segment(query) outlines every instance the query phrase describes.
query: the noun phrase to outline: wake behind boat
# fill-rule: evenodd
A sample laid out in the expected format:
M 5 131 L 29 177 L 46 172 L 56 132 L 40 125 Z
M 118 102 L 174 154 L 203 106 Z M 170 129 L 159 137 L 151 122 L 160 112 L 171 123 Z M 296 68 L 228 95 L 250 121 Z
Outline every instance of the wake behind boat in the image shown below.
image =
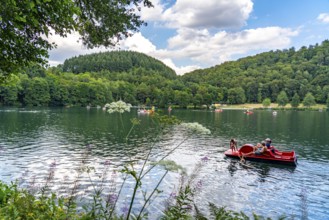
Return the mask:
M 266 151 L 260 155 L 255 154 L 253 153 L 254 149 L 254 146 L 250 144 L 246 144 L 241 147 L 241 148 L 236 150 L 232 149 L 230 149 L 224 152 L 224 154 L 228 157 L 237 158 L 241 159 L 242 156 L 245 160 L 257 161 L 288 165 L 295 166 L 297 165 L 297 157 L 295 153 L 295 151 L 279 151 L 273 147 Z M 273 153 L 272 151 L 273 148 Z

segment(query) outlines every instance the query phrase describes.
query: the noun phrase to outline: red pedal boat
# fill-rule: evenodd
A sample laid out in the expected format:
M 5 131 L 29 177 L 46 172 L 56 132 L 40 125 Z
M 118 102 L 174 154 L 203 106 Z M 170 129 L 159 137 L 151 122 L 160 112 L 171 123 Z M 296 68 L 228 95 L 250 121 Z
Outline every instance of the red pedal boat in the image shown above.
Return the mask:
M 270 149 L 260 155 L 256 155 L 253 153 L 253 145 L 249 144 L 244 144 L 241 148 L 237 150 L 233 150 L 232 152 L 231 148 L 223 153 L 228 157 L 238 158 L 240 159 L 243 155 L 243 159 L 248 160 L 266 162 L 273 163 L 289 165 L 296 166 L 297 164 L 297 157 L 295 153 L 295 151 L 279 151 L 272 147 L 270 148 L 274 149 L 274 154 Z M 244 155 L 247 154 L 249 155 Z

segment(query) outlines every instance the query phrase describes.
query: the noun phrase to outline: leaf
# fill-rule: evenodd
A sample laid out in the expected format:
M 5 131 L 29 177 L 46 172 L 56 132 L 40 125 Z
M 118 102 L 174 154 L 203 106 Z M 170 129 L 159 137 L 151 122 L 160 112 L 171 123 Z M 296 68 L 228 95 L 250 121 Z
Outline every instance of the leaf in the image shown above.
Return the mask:
M 26 18 L 18 15 L 16 15 L 15 18 L 15 20 L 26 23 Z
M 175 162 L 171 160 L 162 160 L 162 161 L 151 163 L 154 165 L 158 165 L 163 166 L 165 170 L 176 172 L 174 171 L 180 171 L 185 172 L 185 169 L 180 165 L 179 165 Z

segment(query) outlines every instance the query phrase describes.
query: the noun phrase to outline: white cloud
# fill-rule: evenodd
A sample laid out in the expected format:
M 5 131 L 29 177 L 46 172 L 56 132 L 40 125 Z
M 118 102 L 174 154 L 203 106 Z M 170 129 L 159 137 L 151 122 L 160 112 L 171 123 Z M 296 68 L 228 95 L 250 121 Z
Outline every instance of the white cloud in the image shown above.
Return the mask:
M 142 36 L 143 35 L 139 32 L 138 32 L 131 37 L 124 40 L 120 43 L 120 46 L 124 49 L 130 50 L 147 54 L 152 52 L 156 50 L 156 46 L 149 40 Z
M 291 37 L 296 36 L 299 32 L 287 28 L 273 27 L 268 27 L 266 28 L 261 28 L 245 30 L 240 32 L 233 33 L 222 31 L 212 35 L 205 30 L 183 29 L 177 31 L 177 35 L 168 40 L 168 49 L 160 50 L 156 51 L 158 57 L 170 57 L 173 59 L 182 59 L 187 57 L 196 63 L 196 65 L 206 67 L 210 65 L 216 65 L 226 61 L 231 60 L 233 56 L 244 55 L 256 51 L 287 48 L 291 42 Z
M 55 42 L 58 46 L 57 48 L 49 52 L 50 56 L 49 61 L 50 66 L 55 66 L 63 63 L 65 60 L 74 56 L 93 53 L 102 52 L 111 50 L 111 49 L 100 48 L 90 49 L 85 48 L 79 40 L 79 34 L 72 34 L 67 36 L 67 38 L 63 38 L 57 35 L 53 35 L 49 37 L 50 42 Z M 195 66 L 177 67 L 174 63 L 170 58 L 170 56 L 161 56 L 161 54 L 157 53 L 156 46 L 152 42 L 147 39 L 140 33 L 136 33 L 131 37 L 124 40 L 119 44 L 117 48 L 113 48 L 113 50 L 121 49 L 139 52 L 144 53 L 155 58 L 160 60 L 168 66 L 175 70 L 177 74 L 181 74 L 200 68 L 199 66 Z
M 186 66 L 178 67 L 174 68 L 174 69 L 178 75 L 184 75 L 186 73 L 193 71 L 197 69 L 199 69 L 202 67 L 195 65 L 191 65 L 193 66 Z
M 161 39 L 167 42 L 167 47 L 163 49 L 158 49 L 155 42 L 148 39 L 140 33 L 136 33 L 131 37 L 122 41 L 119 45 L 120 49 L 130 50 L 144 53 L 155 58 L 160 60 L 180 74 L 197 69 L 219 64 L 223 62 L 231 60 L 235 57 L 251 55 L 264 51 L 287 48 L 291 43 L 291 38 L 299 34 L 300 29 L 293 30 L 289 28 L 273 27 L 267 27 L 237 31 L 233 32 L 225 31 L 221 28 L 228 27 L 240 27 L 244 25 L 252 10 L 253 4 L 251 0 L 209 0 L 205 1 L 193 0 L 178 0 L 172 5 L 168 5 L 162 4 L 160 0 L 152 1 L 154 8 L 142 8 L 141 15 L 143 20 L 159 22 L 176 29 L 176 34 L 172 37 L 168 39 Z M 81 42 L 78 43 L 79 36 L 75 34 L 64 39 L 56 36 L 51 37 L 58 44 L 58 48 L 50 52 L 50 64 L 56 64 L 61 63 L 66 59 L 77 55 L 111 50 L 103 48 L 89 50 L 83 47 Z M 318 18 L 324 20 L 329 15 L 323 14 Z M 161 35 L 154 30 L 154 35 Z M 178 63 L 184 63 L 184 65 L 178 65 Z
M 165 59 L 161 59 L 163 63 L 167 65 L 167 66 L 171 68 L 179 75 L 183 75 L 185 73 L 190 72 L 197 69 L 199 69 L 202 67 L 194 65 L 186 66 L 177 67 L 174 63 L 170 58 L 163 58 Z
M 197 69 L 219 64 L 232 59 L 232 57 L 240 55 L 245 55 L 254 51 L 264 51 L 274 49 L 282 49 L 288 47 L 291 42 L 291 37 L 296 36 L 298 32 L 288 28 L 272 27 L 249 29 L 244 31 L 231 33 L 225 31 L 221 31 L 214 34 L 209 33 L 206 29 L 198 30 L 187 28 L 177 30 L 177 35 L 168 40 L 168 49 L 157 49 L 155 45 L 149 40 L 144 37 L 141 33 L 137 33 L 131 37 L 122 41 L 120 44 L 121 49 L 130 50 L 144 53 L 155 58 L 160 60 L 173 69 L 179 74 L 182 74 Z M 57 37 L 54 38 L 58 44 L 58 48 L 51 52 L 50 65 L 56 65 L 63 62 L 65 59 L 82 54 L 92 53 L 109 50 L 104 48 L 98 49 L 88 50 L 81 45 L 81 43 L 77 43 L 78 37 L 74 35 L 64 39 Z M 189 60 L 192 65 L 181 66 L 177 66 L 178 60 Z
M 143 19 L 147 21 L 156 21 L 165 23 L 168 27 L 175 28 L 216 28 L 239 27 L 243 26 L 248 18 L 253 8 L 253 4 L 251 0 L 209 0 L 205 1 L 195 0 L 177 0 L 175 4 L 168 9 L 157 0 L 153 3 L 155 7 L 150 9 L 143 9 L 141 14 Z
M 152 0 L 153 7 L 149 8 L 143 7 L 141 7 L 141 11 L 140 15 L 142 20 L 147 21 L 159 21 L 163 19 L 162 16 L 163 13 L 165 9 L 165 5 L 161 4 L 160 0 Z
M 316 18 L 319 20 L 324 23 L 329 23 L 329 14 L 327 13 L 322 13 Z
M 54 34 L 52 35 L 48 38 L 50 42 L 53 42 L 57 44 L 57 48 L 50 51 L 49 52 L 49 64 L 52 66 L 57 65 L 62 63 L 67 59 L 75 56 L 104 51 L 108 51 L 109 50 L 103 47 L 91 49 L 88 49 L 84 46 L 83 46 L 82 42 L 79 42 L 79 34 L 75 33 L 73 33 L 64 38 Z
M 85 48 L 80 40 L 79 42 L 79 35 L 76 33 L 68 35 L 66 38 L 63 38 L 58 35 L 53 35 L 49 37 L 49 41 L 57 43 L 57 48 L 50 51 L 49 56 L 50 54 L 49 63 L 52 66 L 57 65 L 63 63 L 67 59 L 75 56 L 93 53 L 109 51 L 117 50 L 121 49 L 134 51 L 143 53 L 147 54 L 152 52 L 156 50 L 156 46 L 147 39 L 142 36 L 141 33 L 137 33 L 130 37 L 121 41 L 116 47 L 110 48 L 101 47 L 92 49 Z
M 199 68 L 201 67 L 195 65 L 185 66 L 180 67 L 176 66 L 172 59 L 171 60 L 170 54 L 164 54 L 160 52 L 163 50 L 157 50 L 155 45 L 151 44 L 153 43 L 147 39 L 140 33 L 136 33 L 131 37 L 121 42 L 121 44 L 120 44 L 122 48 L 127 50 L 141 52 L 153 57 L 161 61 L 168 66 L 174 70 L 179 75 L 181 75 L 187 72 L 189 72 Z

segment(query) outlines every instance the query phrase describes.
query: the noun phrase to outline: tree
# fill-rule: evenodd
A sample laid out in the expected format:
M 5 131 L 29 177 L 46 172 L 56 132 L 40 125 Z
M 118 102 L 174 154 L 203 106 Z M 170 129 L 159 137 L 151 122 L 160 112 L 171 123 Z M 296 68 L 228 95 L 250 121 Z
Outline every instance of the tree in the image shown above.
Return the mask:
M 186 108 L 191 100 L 192 100 L 192 95 L 190 94 L 185 91 L 181 91 L 175 90 L 174 93 L 174 104 L 176 104 L 180 106 L 182 108 Z
M 45 60 L 48 56 L 48 50 L 53 49 L 56 45 L 48 41 L 44 36 L 49 37 L 53 32 L 64 38 L 69 34 L 75 31 L 81 35 L 81 39 L 84 45 L 90 48 L 101 46 L 109 47 L 114 45 L 120 40 L 131 35 L 131 31 L 135 31 L 144 23 L 136 13 L 136 10 L 140 10 L 139 4 L 143 3 L 145 7 L 152 7 L 150 0 L 133 0 L 129 1 L 123 0 L 112 1 L 104 0 L 65 0 L 61 1 L 41 0 L 22 0 L 18 1 L 8 0 L 3 0 L 0 5 L 0 51 L 0 77 L 5 80 L 10 73 L 16 72 L 21 66 L 27 66 L 32 63 L 45 64 Z
M 310 93 L 307 93 L 303 101 L 303 105 L 306 107 L 310 107 L 316 104 L 314 96 L 313 97 L 312 93 L 308 92 Z
M 328 93 L 326 103 L 328 111 L 329 109 L 329 95 Z
M 262 103 L 263 106 L 265 107 L 269 107 L 271 104 L 271 100 L 269 98 L 265 98 Z
M 24 104 L 30 106 L 47 106 L 50 101 L 49 86 L 47 81 L 43 78 L 36 77 L 29 81 L 26 85 L 24 89 Z
M 284 107 L 289 101 L 289 100 L 285 91 L 281 91 L 278 96 L 277 99 L 278 106 L 280 106 Z
M 297 108 L 300 104 L 300 98 L 298 94 L 296 92 L 292 98 L 291 102 L 291 106 L 294 108 Z
M 241 104 L 245 103 L 246 99 L 245 94 L 245 92 L 242 87 L 237 87 L 239 88 L 232 88 L 228 90 L 228 102 L 231 104 Z

